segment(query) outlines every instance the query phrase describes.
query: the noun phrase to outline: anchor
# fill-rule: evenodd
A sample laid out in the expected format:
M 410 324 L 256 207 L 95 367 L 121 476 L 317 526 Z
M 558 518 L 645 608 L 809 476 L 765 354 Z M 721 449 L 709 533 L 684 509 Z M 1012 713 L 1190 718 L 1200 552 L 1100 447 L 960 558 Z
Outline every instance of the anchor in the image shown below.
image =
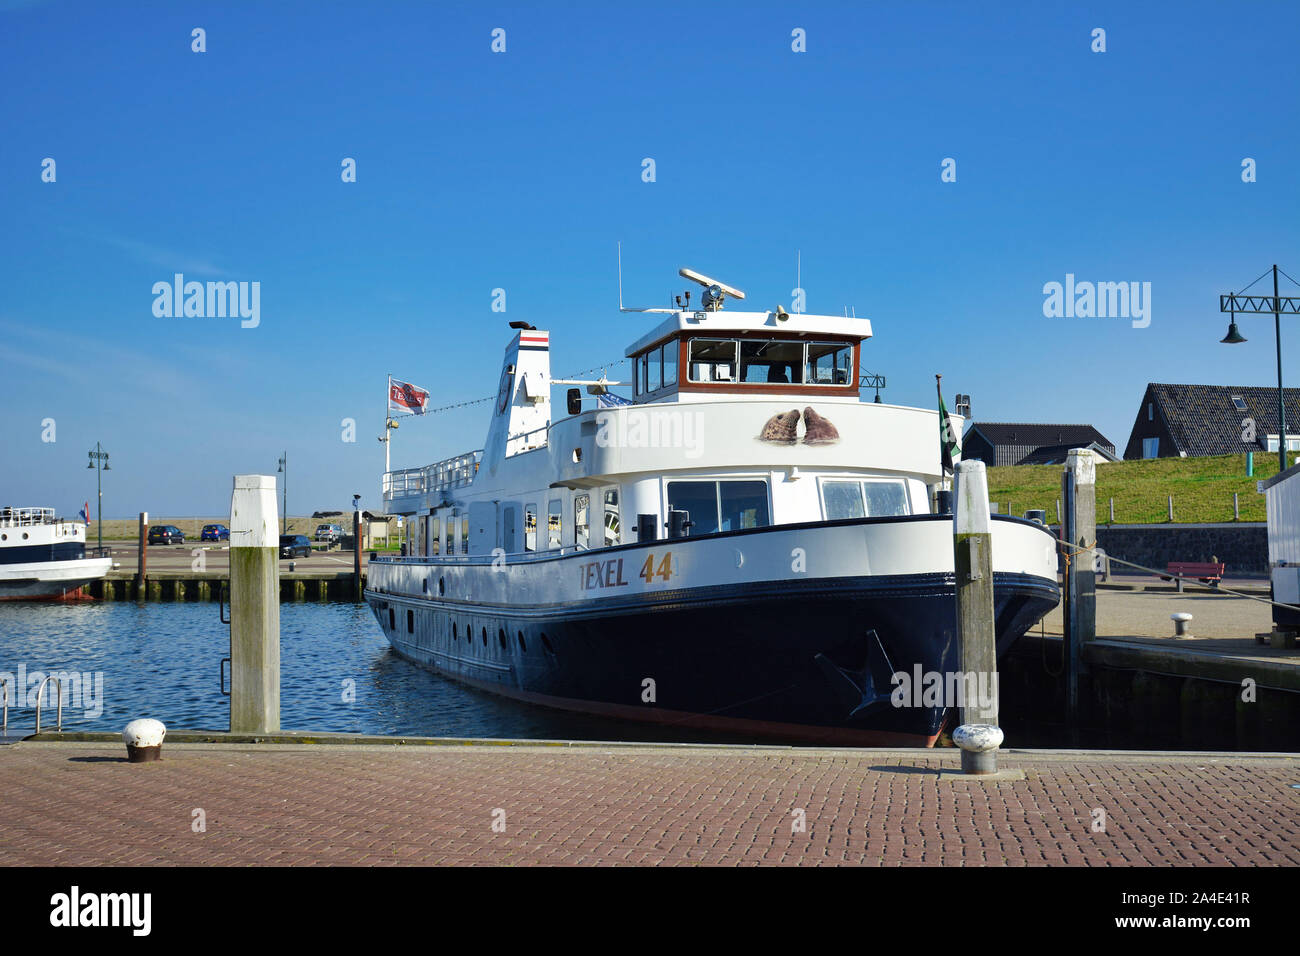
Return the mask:
M 869 629 L 866 634 L 868 640 L 866 662 L 860 670 L 845 669 L 839 666 L 823 653 L 816 654 L 814 659 L 825 675 L 836 697 L 845 707 L 849 708 L 848 719 L 854 718 L 888 702 L 891 696 L 892 678 L 895 670 L 875 629 Z M 880 686 L 887 689 L 877 691 Z

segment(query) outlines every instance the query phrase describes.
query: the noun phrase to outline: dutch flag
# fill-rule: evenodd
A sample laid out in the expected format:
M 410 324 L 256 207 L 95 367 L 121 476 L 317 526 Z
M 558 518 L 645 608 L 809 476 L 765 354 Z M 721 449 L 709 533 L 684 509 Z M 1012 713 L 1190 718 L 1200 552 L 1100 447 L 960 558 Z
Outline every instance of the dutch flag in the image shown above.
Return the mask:
M 89 506 L 88 501 L 84 503 L 83 508 L 79 514 L 85 524 L 89 525 Z

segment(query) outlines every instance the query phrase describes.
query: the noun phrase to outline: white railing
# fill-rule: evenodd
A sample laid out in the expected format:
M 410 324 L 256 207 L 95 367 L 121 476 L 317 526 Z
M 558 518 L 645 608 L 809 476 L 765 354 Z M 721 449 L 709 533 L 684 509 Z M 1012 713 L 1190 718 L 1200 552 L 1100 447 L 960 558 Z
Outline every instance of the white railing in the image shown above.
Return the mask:
M 56 517 L 54 509 L 44 508 L 6 508 L 0 508 L 0 527 L 18 527 L 42 525 L 53 523 Z
M 482 458 L 482 449 L 425 466 L 386 473 L 383 482 L 383 494 L 386 501 L 448 489 L 467 486 L 473 482 Z

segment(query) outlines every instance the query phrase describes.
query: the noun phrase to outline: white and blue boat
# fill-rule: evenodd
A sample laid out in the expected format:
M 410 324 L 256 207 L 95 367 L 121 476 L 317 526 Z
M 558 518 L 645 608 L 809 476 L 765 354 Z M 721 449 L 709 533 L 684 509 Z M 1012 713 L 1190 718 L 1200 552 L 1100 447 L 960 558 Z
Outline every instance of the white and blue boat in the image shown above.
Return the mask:
M 865 745 L 934 745 L 953 713 L 942 702 L 896 707 L 894 675 L 958 671 L 952 516 L 939 511 L 943 485 L 937 412 L 860 399 L 860 360 L 873 328 L 866 318 L 723 309 L 740 291 L 682 269 L 705 287 L 700 308 L 648 309 L 659 320 L 625 351 L 635 372 L 629 396 L 615 399 L 604 381 L 568 389 L 562 415 L 552 409 L 552 381 L 550 334 L 519 323 L 505 353 L 484 449 L 428 465 L 384 474 L 386 510 L 406 516 L 412 531 L 408 555 L 370 561 L 366 598 L 398 654 L 474 687 L 545 706 L 611 717 L 710 730 L 732 736 Z M 992 527 L 997 643 L 1001 654 L 1058 602 L 1057 549 L 1053 535 L 1040 524 L 995 514 Z
M 112 567 L 112 558 L 86 547 L 85 523 L 59 518 L 53 509 L 0 507 L 0 600 L 74 600 L 82 597 L 81 589 L 86 583 L 103 578 Z

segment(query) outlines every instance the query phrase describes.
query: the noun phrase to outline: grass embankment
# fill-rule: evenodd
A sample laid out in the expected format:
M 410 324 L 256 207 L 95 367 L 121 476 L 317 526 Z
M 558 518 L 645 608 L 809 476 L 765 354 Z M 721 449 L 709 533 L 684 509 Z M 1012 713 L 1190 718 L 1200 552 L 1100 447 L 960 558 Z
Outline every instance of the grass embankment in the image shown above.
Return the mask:
M 1255 453 L 1253 477 L 1246 476 L 1245 454 L 1197 458 L 1171 458 L 1105 463 L 1097 465 L 1096 507 L 1098 524 L 1109 523 L 1109 499 L 1114 498 L 1115 524 L 1168 522 L 1167 496 L 1173 495 L 1173 519 L 1175 523 L 1227 522 L 1233 521 L 1233 492 L 1238 492 L 1241 521 L 1265 521 L 1265 497 L 1256 491 L 1256 481 L 1278 473 L 1277 453 Z M 1057 520 L 1056 507 L 1061 494 L 1062 465 L 993 467 L 988 470 L 991 501 L 999 504 L 1001 512 L 1022 516 L 1027 509 L 1043 509 L 1050 524 Z

